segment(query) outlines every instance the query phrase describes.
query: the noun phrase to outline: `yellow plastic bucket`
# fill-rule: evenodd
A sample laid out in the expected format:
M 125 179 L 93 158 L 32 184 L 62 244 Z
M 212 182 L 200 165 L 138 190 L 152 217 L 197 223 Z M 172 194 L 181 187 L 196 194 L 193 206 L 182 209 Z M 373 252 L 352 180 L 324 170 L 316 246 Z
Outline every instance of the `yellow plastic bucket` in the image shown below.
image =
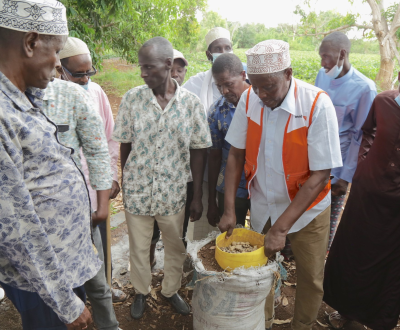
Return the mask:
M 242 266 L 246 268 L 253 267 L 262 266 L 266 264 L 268 260 L 264 253 L 264 235 L 255 232 L 244 228 L 237 228 L 233 230 L 233 234 L 227 239 L 225 238 L 226 232 L 219 235 L 216 239 L 215 257 L 220 267 L 229 271 Z M 222 251 L 220 248 L 229 246 L 233 242 L 248 242 L 252 245 L 262 246 L 255 251 L 235 254 Z

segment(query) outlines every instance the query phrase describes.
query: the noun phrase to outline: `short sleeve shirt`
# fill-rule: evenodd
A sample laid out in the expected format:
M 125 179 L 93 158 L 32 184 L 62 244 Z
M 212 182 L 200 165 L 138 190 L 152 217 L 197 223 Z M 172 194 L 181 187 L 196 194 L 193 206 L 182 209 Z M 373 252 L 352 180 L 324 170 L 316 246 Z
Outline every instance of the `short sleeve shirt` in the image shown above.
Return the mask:
M 123 188 L 124 207 L 130 213 L 136 215 L 175 215 L 184 207 L 186 200 L 186 190 L 187 182 L 190 171 L 190 149 L 198 149 L 209 148 L 212 144 L 209 129 L 204 109 L 198 97 L 181 87 L 174 81 L 177 89 L 174 96 L 163 111 L 158 103 L 151 89 L 146 85 L 134 88 L 127 92 L 123 97 L 116 120 L 113 139 L 122 143 L 131 143 L 132 147 L 123 172 Z

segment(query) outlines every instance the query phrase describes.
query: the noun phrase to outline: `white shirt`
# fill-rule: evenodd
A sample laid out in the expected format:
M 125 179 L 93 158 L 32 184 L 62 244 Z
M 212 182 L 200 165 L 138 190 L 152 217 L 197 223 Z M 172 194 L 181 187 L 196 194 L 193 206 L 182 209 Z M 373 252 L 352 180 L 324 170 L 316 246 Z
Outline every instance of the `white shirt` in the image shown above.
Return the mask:
M 287 188 L 285 183 L 282 156 L 283 139 L 285 127 L 290 115 L 295 113 L 295 102 L 302 102 L 296 99 L 294 94 L 295 86 L 294 80 L 292 77 L 291 87 L 281 106 L 273 110 L 265 106 L 255 93 L 251 92 L 249 104 L 255 106 L 264 108 L 262 137 L 258 159 L 258 169 L 251 188 L 251 224 L 256 231 L 261 232 L 270 217 L 272 226 L 290 204 Z M 329 97 L 325 94 L 321 94 L 318 100 L 313 114 L 312 123 L 308 131 L 308 144 L 309 166 L 311 171 L 323 170 L 342 166 L 337 120 L 334 107 Z M 246 103 L 247 91 L 245 91 L 240 99 L 226 138 L 231 145 L 239 149 L 245 149 L 246 144 L 248 120 L 246 113 Z M 297 232 L 310 223 L 313 219 L 330 205 L 331 201 L 330 192 L 326 197 L 310 210 L 305 212 L 290 229 L 289 233 Z M 313 91 L 320 89 L 301 81 L 296 80 L 298 89 L 303 88 Z M 258 102 L 252 102 L 255 98 Z
M 200 98 L 201 98 L 201 91 L 203 83 L 206 78 L 210 73 L 211 75 L 211 68 L 210 70 L 196 74 L 196 75 L 189 78 L 189 79 L 182 87 L 193 93 Z M 206 104 L 205 100 L 201 100 L 205 108 L 207 117 L 209 113 L 211 105 L 215 103 L 221 96 L 221 94 L 218 89 L 215 83 L 213 78 L 211 76 L 210 84 L 211 82 L 211 88 L 213 95 L 213 100 L 211 104 Z

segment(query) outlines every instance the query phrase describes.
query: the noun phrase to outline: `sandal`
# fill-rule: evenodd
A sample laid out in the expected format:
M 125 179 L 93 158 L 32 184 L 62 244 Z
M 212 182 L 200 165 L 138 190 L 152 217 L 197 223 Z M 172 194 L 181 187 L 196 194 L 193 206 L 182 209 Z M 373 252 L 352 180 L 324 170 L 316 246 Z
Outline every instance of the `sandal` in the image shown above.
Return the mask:
M 349 321 L 348 319 L 339 314 L 340 313 L 336 311 L 332 313 L 330 313 L 328 318 L 330 325 L 335 329 L 342 329 L 345 324 Z
M 112 294 L 112 302 L 115 303 L 123 302 L 127 299 L 127 295 L 122 291 L 121 290 L 112 288 L 111 290 Z

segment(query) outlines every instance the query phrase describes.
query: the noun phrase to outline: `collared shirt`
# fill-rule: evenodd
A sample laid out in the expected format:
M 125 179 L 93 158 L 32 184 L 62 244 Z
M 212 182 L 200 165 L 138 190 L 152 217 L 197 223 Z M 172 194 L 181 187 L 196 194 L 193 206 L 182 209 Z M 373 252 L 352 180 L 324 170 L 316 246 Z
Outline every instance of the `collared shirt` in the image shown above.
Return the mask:
M 342 77 L 337 79 L 330 79 L 325 73 L 323 67 L 319 72 L 316 79 L 315 85 L 328 93 L 335 107 L 339 128 L 339 132 L 343 165 L 342 167 L 332 170 L 332 174 L 335 178 L 331 182 L 335 183 L 339 178 L 351 183 L 357 166 L 359 148 L 362 140 L 362 133 L 361 129 L 367 117 L 374 99 L 377 94 L 375 83 L 366 77 L 352 66 L 348 73 Z
M 295 85 L 293 77 L 291 86 L 284 100 L 280 106 L 273 110 L 263 104 L 256 94 L 252 91 L 249 104 L 264 108 L 263 127 L 258 160 L 258 168 L 252 184 L 251 197 L 251 224 L 256 231 L 261 232 L 270 217 L 273 225 L 289 205 L 290 201 L 286 186 L 282 158 L 283 138 L 286 125 L 290 115 L 295 113 L 296 102 L 303 102 L 295 97 Z M 321 94 L 316 104 L 311 125 L 308 130 L 308 149 L 309 167 L 311 171 L 324 170 L 342 166 L 340 151 L 337 122 L 334 108 L 330 99 L 326 94 Z M 226 140 L 233 146 L 240 149 L 245 149 L 246 145 L 248 123 L 246 113 L 246 104 L 247 90 L 242 96 L 239 102 L 233 119 L 227 135 Z M 302 229 L 331 204 L 331 197 L 329 193 L 322 201 L 301 216 L 290 229 L 289 233 L 296 232 Z M 296 79 L 297 87 L 311 91 L 320 90 L 315 87 Z
M 101 116 L 107 140 L 109 154 L 111 159 L 111 167 L 113 174 L 113 180 L 118 182 L 118 170 L 117 165 L 119 154 L 119 143 L 111 139 L 114 127 L 114 121 L 111 107 L 107 96 L 104 91 L 97 83 L 90 81 L 88 88 L 88 91 L 94 103 L 93 103 L 95 108 Z M 88 166 L 85 158 L 81 147 L 80 152 L 82 167 L 88 186 L 93 212 L 97 210 L 97 195 L 95 190 L 91 187 L 90 182 L 90 175 Z
M 24 95 L 0 71 L 0 262 L 0 281 L 18 289 L 38 293 L 45 303 L 50 306 L 64 323 L 71 323 L 83 312 L 84 304 L 75 294 L 72 289 L 82 285 L 98 273 L 101 263 L 94 252 L 90 235 L 91 214 L 88 195 L 84 179 L 71 157 L 71 149 L 65 147 L 57 141 L 56 127 L 40 110 L 43 91 L 36 89 L 28 89 Z
M 113 135 L 113 139 L 122 143 L 131 143 L 132 149 L 128 157 L 123 173 L 123 193 L 125 209 L 132 214 L 153 216 L 158 215 L 175 215 L 185 206 L 187 181 L 190 170 L 190 154 L 189 149 L 201 149 L 210 147 L 212 144 L 204 108 L 197 97 L 178 85 L 174 79 L 177 88 L 175 94 L 163 111 L 159 105 L 151 89 L 146 84 L 132 89 L 125 94 L 121 102 Z
M 45 95 L 43 99 L 43 111 L 48 117 L 58 125 L 63 124 L 69 125 L 69 130 L 58 134 L 60 142 L 66 146 L 74 149 L 73 159 L 81 169 L 81 163 L 79 150 L 81 148 L 88 164 L 90 181 L 92 187 L 96 190 L 106 190 L 111 188 L 112 184 L 112 175 L 110 163 L 111 162 L 102 120 L 98 112 L 94 107 L 89 95 L 83 88 L 76 84 L 71 82 L 56 79 L 49 84 L 45 91 Z
M 225 173 L 229 151 L 231 146 L 225 139 L 227 133 L 236 109 L 234 105 L 228 102 L 222 95 L 219 100 L 212 106 L 208 117 L 208 121 L 210 128 L 212 141 L 212 145 L 211 149 L 215 149 L 222 150 L 222 159 L 221 166 L 218 178 L 216 190 L 222 193 L 225 193 Z M 240 183 L 237 191 L 236 196 L 240 198 L 248 198 L 248 192 L 246 186 L 246 179 L 243 171 Z

